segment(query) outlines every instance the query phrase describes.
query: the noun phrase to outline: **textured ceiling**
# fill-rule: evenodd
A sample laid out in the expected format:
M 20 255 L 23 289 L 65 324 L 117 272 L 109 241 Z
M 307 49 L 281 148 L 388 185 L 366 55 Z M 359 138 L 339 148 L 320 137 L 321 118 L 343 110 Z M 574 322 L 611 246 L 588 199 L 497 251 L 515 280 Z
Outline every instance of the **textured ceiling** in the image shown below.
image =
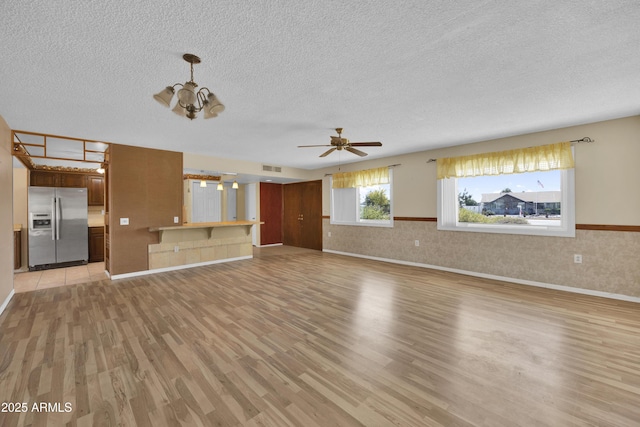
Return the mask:
M 640 114 L 640 2 L 636 0 L 583 1 L 432 1 L 422 0 L 345 2 L 341 1 L 169 1 L 135 2 L 116 0 L 106 2 L 25 0 L 4 3 L 1 16 L 0 113 L 12 128 L 54 134 L 312 169 L 361 159 L 347 152 L 318 158 L 325 148 L 296 148 L 308 144 L 328 144 L 336 126 L 345 128 L 343 135 L 353 141 L 382 141 L 383 147 L 367 147 L 368 159 Z M 227 108 L 217 119 L 188 121 L 153 101 L 152 95 L 168 85 L 188 80 L 189 68 L 181 54 L 189 52 L 202 57 L 202 63 L 194 67 L 194 81 L 213 90 Z

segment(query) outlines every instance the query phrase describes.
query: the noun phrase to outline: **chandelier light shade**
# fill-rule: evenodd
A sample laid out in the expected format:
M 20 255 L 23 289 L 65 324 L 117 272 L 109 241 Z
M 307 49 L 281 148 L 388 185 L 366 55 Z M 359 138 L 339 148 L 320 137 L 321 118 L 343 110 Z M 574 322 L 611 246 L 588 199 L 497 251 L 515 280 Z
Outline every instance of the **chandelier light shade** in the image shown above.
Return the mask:
M 201 180 L 200 183 L 200 187 L 202 188 L 206 188 L 207 186 L 207 184 L 205 180 Z
M 234 181 L 232 185 L 232 189 L 238 189 L 239 187 L 238 182 L 236 181 Z
M 221 180 L 217 185 L 217 190 L 219 191 L 223 191 L 223 188 L 224 190 L 223 184 Z
M 169 108 L 177 87 L 181 87 L 177 92 L 177 102 L 172 111 L 177 114 L 188 118 L 192 120 L 197 117 L 197 113 L 204 110 L 204 119 L 214 118 L 226 108 L 208 88 L 204 87 L 197 90 L 198 86 L 193 79 L 193 65 L 201 62 L 200 58 L 192 54 L 184 54 L 183 59 L 190 64 L 191 79 L 183 84 L 177 83 L 172 86 L 168 86 L 158 93 L 154 95 L 154 99 L 164 106 Z

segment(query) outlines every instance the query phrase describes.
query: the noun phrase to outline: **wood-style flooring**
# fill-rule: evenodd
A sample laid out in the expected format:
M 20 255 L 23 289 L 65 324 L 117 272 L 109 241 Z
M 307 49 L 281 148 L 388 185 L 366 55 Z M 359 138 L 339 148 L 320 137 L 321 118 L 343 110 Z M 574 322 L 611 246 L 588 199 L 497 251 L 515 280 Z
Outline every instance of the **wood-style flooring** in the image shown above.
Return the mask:
M 16 294 L 0 319 L 0 413 L 0 426 L 542 426 L 640 426 L 640 305 L 314 251 L 283 247 L 258 248 L 253 259 L 114 281 L 104 280 Z

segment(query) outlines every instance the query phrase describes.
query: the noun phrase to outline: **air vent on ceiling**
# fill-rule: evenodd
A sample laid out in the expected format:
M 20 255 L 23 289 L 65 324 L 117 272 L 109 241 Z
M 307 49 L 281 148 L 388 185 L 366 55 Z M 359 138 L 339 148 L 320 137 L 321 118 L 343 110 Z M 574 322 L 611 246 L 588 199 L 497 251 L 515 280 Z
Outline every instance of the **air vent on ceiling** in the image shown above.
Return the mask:
M 264 165 L 262 165 L 262 167 L 263 171 L 276 172 L 280 173 L 282 172 L 282 168 L 278 166 Z

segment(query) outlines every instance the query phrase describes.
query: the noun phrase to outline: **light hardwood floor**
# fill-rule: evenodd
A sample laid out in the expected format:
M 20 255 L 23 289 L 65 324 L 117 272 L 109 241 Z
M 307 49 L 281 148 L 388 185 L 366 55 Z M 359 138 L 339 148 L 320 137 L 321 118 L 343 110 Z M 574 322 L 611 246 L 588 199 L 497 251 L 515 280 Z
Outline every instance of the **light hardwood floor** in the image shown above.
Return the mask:
M 115 281 L 104 280 L 16 294 L 0 319 L 0 402 L 27 403 L 24 413 L 0 413 L 1 426 L 178 426 L 610 426 L 640 426 L 640 305 L 505 283 L 294 248 L 274 247 L 256 250 L 254 259 Z M 33 403 L 51 403 L 50 411 L 33 411 Z

